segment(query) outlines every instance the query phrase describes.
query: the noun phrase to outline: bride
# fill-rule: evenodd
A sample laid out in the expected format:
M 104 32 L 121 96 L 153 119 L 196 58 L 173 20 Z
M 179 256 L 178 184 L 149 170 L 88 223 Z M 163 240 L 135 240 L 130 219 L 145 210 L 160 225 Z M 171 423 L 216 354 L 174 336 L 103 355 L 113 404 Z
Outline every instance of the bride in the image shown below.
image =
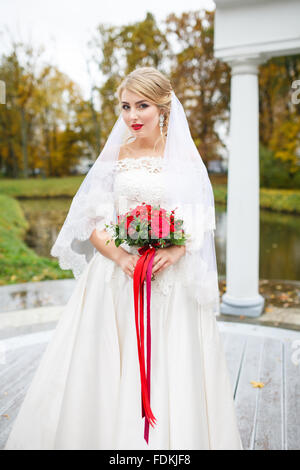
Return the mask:
M 191 137 L 185 113 L 167 77 L 153 67 L 140 67 L 124 78 L 117 91 L 121 112 L 102 151 L 74 197 L 67 217 L 50 252 L 59 259 L 61 269 L 72 269 L 76 282 L 72 295 L 62 310 L 57 326 L 37 369 L 7 440 L 5 450 L 22 450 L 155 449 L 242 450 L 228 370 L 216 319 L 219 309 L 218 281 L 214 241 L 215 219 L 213 193 L 206 169 Z M 143 406 L 142 378 L 139 360 L 133 282 L 141 255 L 136 246 L 130 246 L 125 243 L 117 247 L 112 238 L 110 223 L 116 222 L 118 214 L 124 214 L 144 202 L 170 210 L 176 208 L 175 215 L 183 220 L 187 240 L 185 245 L 175 245 L 155 249 L 152 268 L 151 292 L 147 284 L 147 309 L 151 307 L 151 321 L 147 315 L 147 328 L 151 329 L 151 353 L 147 346 L 147 378 L 150 406 L 156 421 L 152 424 Z

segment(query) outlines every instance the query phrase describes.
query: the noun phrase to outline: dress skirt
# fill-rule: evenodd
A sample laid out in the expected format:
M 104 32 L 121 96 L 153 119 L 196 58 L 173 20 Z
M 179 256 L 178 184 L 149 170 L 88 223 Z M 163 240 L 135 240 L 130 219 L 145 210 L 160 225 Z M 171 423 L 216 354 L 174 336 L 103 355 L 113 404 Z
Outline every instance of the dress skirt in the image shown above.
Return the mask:
M 203 310 L 190 294 L 189 290 L 181 285 L 179 277 L 175 279 L 167 296 L 154 287 L 156 280 L 152 281 L 151 310 L 151 408 L 156 420 L 156 426 L 149 428 L 149 444 L 144 440 L 144 419 L 141 412 L 141 387 L 134 310 L 133 281 L 122 269 L 111 260 L 96 252 L 78 280 L 68 302 L 63 308 L 54 333 L 42 357 L 14 423 L 4 450 L 152 450 L 186 449 L 207 450 L 243 450 L 234 407 L 233 392 L 230 381 L 222 341 L 214 313 Z

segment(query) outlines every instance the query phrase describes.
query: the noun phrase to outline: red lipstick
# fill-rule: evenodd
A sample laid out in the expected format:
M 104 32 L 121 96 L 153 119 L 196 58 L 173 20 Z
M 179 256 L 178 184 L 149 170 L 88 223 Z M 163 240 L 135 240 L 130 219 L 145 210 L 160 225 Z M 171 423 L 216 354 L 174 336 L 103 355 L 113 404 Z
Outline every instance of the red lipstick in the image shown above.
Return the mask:
M 144 126 L 141 124 L 135 124 L 131 126 L 134 130 L 138 130 L 142 128 Z

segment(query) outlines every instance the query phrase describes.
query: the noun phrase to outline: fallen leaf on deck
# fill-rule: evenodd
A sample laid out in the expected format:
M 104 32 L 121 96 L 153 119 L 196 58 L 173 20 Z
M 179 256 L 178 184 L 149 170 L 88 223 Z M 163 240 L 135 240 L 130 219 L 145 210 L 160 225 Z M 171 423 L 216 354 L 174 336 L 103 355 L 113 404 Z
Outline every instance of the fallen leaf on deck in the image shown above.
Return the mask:
M 264 387 L 264 383 L 261 382 L 251 381 L 250 382 L 254 388 L 262 388 Z
M 279 299 L 283 301 L 286 300 L 290 299 L 289 298 L 289 297 L 286 293 L 282 293 L 279 295 Z

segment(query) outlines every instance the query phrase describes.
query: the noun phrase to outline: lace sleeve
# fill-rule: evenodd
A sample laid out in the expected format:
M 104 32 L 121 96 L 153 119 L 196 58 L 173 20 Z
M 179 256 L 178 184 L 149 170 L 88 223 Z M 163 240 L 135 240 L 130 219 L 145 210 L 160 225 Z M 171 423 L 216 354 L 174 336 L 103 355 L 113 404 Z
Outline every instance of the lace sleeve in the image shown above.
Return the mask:
M 187 238 L 185 244 L 187 253 L 192 253 L 202 247 L 205 235 L 206 232 L 210 232 L 216 229 L 215 220 L 215 214 L 214 207 L 204 208 L 203 206 L 199 205 L 194 206 L 190 205 L 184 206 L 176 206 L 178 207 L 175 212 L 177 218 L 183 219 L 182 229 L 183 229 Z
M 175 216 L 183 220 L 183 224 L 182 228 L 187 236 L 186 245 L 186 253 L 192 253 L 200 250 L 203 245 L 206 232 L 212 233 L 216 229 L 214 197 L 212 186 L 207 173 L 198 165 L 198 160 L 193 163 L 193 174 L 197 183 L 197 193 L 189 195 L 187 188 L 185 196 L 188 202 L 184 203 L 174 204 L 177 208 L 175 212 Z M 176 177 L 180 178 L 180 173 L 177 169 Z M 188 179 L 184 183 L 189 184 Z M 170 205 L 168 201 L 168 209 Z
M 72 218 L 72 223 L 69 217 L 67 217 L 56 241 L 51 250 L 51 255 L 58 258 L 61 269 L 72 269 L 74 276 L 77 279 L 91 259 L 96 251 L 94 246 L 89 239 L 95 227 L 99 230 L 105 229 L 105 224 L 109 224 L 114 220 L 115 216 L 113 197 L 112 193 L 99 193 L 96 189 L 92 193 L 80 195 L 72 201 L 73 213 L 77 216 Z

